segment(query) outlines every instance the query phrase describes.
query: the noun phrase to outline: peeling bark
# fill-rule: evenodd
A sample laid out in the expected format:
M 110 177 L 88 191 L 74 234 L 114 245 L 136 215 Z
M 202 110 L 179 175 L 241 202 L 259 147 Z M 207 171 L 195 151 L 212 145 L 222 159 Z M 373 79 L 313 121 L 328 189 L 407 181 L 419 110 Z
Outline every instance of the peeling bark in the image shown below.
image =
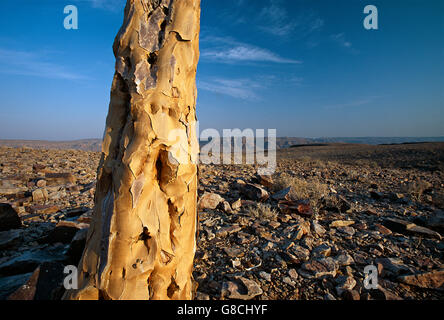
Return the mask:
M 79 290 L 67 290 L 64 299 L 192 299 L 195 291 L 192 269 L 196 245 L 197 213 L 196 209 L 197 187 L 197 170 L 196 166 L 198 147 L 195 126 L 196 85 L 195 78 L 199 56 L 200 0 L 127 0 L 124 22 L 117 36 L 113 47 L 116 58 L 116 71 L 112 85 L 111 98 L 102 148 L 102 156 L 98 170 L 98 178 L 93 219 L 88 235 L 86 247 L 79 265 Z

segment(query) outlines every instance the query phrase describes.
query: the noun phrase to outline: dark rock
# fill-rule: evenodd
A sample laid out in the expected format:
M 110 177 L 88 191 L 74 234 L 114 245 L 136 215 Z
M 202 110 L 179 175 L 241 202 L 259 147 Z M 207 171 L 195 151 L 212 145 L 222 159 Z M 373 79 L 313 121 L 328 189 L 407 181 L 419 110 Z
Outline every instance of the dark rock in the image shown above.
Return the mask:
M 233 281 L 226 282 L 223 284 L 221 296 L 231 299 L 242 300 L 250 300 L 262 294 L 264 292 L 261 288 L 256 282 L 246 278 L 240 276 L 236 276 Z
M 89 227 L 89 225 L 84 223 L 79 223 L 68 221 L 60 221 L 56 226 L 47 236 L 39 240 L 40 243 L 55 243 L 59 242 L 67 244 L 70 243 L 76 234 L 80 229 L 84 229 Z
M 0 203 L 0 231 L 7 231 L 11 229 L 16 229 L 21 228 L 22 225 L 21 220 L 17 213 L 12 207 L 10 204 Z
M 68 258 L 67 260 L 69 264 L 74 265 L 78 265 L 82 256 L 84 248 L 85 248 L 88 231 L 88 228 L 86 228 L 78 230 L 71 242 L 66 254 Z
M 0 250 L 4 250 L 13 247 L 19 243 L 22 238 L 22 235 L 23 231 L 19 229 L 15 229 L 15 230 L 4 231 L 0 232 Z
M 269 193 L 264 189 L 260 186 L 255 184 L 248 183 L 240 189 L 241 193 L 251 200 L 264 202 L 265 201 L 269 198 Z
M 44 262 L 36 269 L 26 284 L 22 286 L 11 295 L 8 298 L 8 300 L 53 300 L 60 297 L 59 290 L 63 283 L 64 276 L 64 265 L 56 262 Z
M 5 277 L 0 278 L 0 300 L 5 300 L 11 294 L 21 286 L 27 282 L 32 275 L 34 273 L 30 272 L 32 273 L 21 274 Z

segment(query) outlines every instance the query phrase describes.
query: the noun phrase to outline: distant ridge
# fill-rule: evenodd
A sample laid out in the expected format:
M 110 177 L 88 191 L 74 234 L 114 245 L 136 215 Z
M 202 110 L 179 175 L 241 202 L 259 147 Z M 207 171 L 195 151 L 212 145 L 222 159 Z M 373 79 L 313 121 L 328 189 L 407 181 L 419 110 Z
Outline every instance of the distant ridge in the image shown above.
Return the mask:
M 430 142 L 444 142 L 444 137 L 332 137 L 310 138 L 288 137 L 278 137 L 276 140 L 276 149 L 282 149 L 299 146 L 335 143 L 360 144 L 377 145 L 417 143 Z M 82 140 L 62 141 L 28 140 L 0 140 L 0 146 L 6 147 L 19 148 L 25 147 L 35 149 L 55 149 L 64 150 L 69 149 L 101 152 L 102 139 L 80 139 Z M 207 141 L 201 141 L 201 147 L 209 142 Z

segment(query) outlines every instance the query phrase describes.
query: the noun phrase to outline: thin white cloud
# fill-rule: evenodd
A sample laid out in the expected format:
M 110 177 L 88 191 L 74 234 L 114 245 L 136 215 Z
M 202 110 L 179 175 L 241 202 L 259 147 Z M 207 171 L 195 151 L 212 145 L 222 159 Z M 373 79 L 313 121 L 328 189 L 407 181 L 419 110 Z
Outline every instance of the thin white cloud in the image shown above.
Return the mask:
M 20 75 L 47 78 L 69 80 L 78 80 L 87 79 L 88 77 L 69 70 L 64 66 L 47 61 L 48 59 L 41 53 L 4 49 L 0 48 L 0 73 Z
M 258 83 L 249 79 L 232 79 L 216 78 L 208 81 L 199 80 L 197 84 L 198 89 L 220 94 L 230 96 L 234 98 L 245 100 L 258 100 L 259 96 L 254 91 L 263 87 Z
M 201 43 L 210 48 L 207 49 L 202 49 L 201 57 L 217 62 L 224 63 L 262 62 L 267 62 L 285 64 L 299 64 L 303 61 L 285 58 L 267 49 L 239 42 L 230 37 L 206 36 L 204 35 L 201 40 Z
M 219 62 L 227 63 L 238 62 L 268 62 L 290 64 L 296 64 L 301 63 L 301 61 L 290 59 L 284 58 L 266 49 L 261 48 L 247 45 L 240 45 L 235 47 L 220 49 L 214 49 L 206 50 L 202 52 L 202 57 L 207 58 Z

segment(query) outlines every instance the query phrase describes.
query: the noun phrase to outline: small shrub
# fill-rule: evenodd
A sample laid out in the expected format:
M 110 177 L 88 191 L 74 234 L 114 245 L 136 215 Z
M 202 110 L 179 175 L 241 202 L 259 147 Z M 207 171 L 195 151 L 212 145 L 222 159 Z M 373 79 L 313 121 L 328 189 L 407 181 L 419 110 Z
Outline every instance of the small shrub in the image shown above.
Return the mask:
M 271 205 L 260 203 L 255 204 L 257 205 L 252 205 L 248 207 L 247 208 L 247 213 L 252 216 L 259 219 L 263 219 L 272 220 L 276 218 L 278 213 Z

